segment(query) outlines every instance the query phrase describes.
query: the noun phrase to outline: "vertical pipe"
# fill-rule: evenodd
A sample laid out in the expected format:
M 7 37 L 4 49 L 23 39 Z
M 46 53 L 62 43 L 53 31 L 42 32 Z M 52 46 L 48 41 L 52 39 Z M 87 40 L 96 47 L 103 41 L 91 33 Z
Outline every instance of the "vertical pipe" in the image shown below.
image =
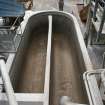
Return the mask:
M 49 105 L 49 89 L 50 85 L 49 87 L 50 83 L 50 68 L 51 60 L 50 62 L 51 56 L 51 49 L 52 35 L 52 16 L 50 15 L 48 16 L 49 22 L 49 27 L 48 32 L 48 36 L 47 49 L 46 63 L 45 72 L 45 78 L 44 91 L 44 96 L 45 94 L 44 101 L 44 105 Z
M 4 84 L 7 96 L 9 103 L 9 105 L 18 105 L 17 101 L 16 100 L 16 99 L 12 85 L 10 79 L 8 72 L 6 69 L 6 67 L 5 63 L 3 59 L 0 59 L 0 69 L 2 77 Z

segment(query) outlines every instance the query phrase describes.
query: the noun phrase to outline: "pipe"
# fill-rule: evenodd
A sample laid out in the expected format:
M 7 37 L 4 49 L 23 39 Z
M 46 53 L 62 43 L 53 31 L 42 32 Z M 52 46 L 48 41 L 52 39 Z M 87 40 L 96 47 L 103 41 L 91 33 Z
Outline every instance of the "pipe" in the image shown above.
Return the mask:
M 99 91 L 96 79 L 94 75 L 97 74 L 102 74 L 100 73 L 104 70 L 102 69 L 98 70 L 90 71 L 84 73 L 83 76 L 84 81 L 88 96 L 88 97 L 90 104 L 91 105 L 103 105 L 102 99 L 100 93 L 100 91 Z M 93 75 L 92 76 L 92 77 L 89 76 Z M 92 84 L 91 82 L 92 80 Z M 98 100 L 97 98 L 98 96 Z
M 50 65 L 51 61 L 51 51 L 52 37 L 52 15 L 49 15 L 48 18 L 49 22 L 48 25 L 49 23 L 48 31 L 48 35 L 47 48 L 46 62 L 45 73 L 45 78 L 44 91 L 45 97 L 44 101 L 44 105 L 49 105 L 49 92 L 50 84 L 49 86 L 50 82 L 50 67 L 51 63 Z
M 0 70 L 1 74 L 4 84 L 6 92 L 7 97 L 9 102 L 9 105 L 18 105 L 17 101 L 16 100 L 16 99 L 12 85 L 10 79 L 9 74 L 7 73 L 5 61 L 4 60 L 2 56 L 0 59 Z

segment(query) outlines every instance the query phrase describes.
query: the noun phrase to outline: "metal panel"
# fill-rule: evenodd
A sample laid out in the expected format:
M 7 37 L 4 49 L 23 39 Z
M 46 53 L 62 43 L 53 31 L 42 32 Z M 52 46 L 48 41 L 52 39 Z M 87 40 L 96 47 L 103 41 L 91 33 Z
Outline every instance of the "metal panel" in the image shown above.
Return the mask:
M 0 16 L 3 17 L 8 17 L 9 16 L 10 17 L 23 16 L 25 12 L 25 9 L 22 4 L 17 3 L 16 0 L 9 0 L 3 1 L 5 0 L 0 0 Z

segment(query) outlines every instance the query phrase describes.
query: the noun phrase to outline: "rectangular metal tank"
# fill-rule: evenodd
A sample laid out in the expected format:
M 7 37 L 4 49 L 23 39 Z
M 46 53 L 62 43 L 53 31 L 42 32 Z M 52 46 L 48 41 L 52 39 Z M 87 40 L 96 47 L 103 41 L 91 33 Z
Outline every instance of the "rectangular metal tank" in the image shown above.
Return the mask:
M 79 103 L 82 104 L 87 104 L 88 102 L 87 95 L 85 91 L 85 87 L 83 83 L 83 73 L 88 70 L 92 70 L 92 65 L 88 54 L 86 49 L 81 31 L 78 23 L 75 17 L 71 14 L 65 13 L 66 12 L 51 11 L 47 11 L 39 12 L 37 13 L 28 11 L 25 16 L 23 21 L 21 25 L 22 31 L 23 32 L 21 41 L 17 51 L 14 55 L 13 57 L 13 61 L 11 65 L 11 68 L 8 70 L 10 75 L 13 86 L 15 92 L 16 98 L 19 103 L 19 105 L 58 105 L 59 101 L 62 96 L 69 96 L 73 102 Z M 2 105 L 7 105 L 8 101 L 6 97 L 5 93 L 1 93 L 0 96 L 0 103 L 2 103 Z M 48 16 L 52 16 L 52 27 L 49 27 L 49 23 Z M 49 37 L 49 30 L 51 34 L 51 35 L 50 39 Z M 50 54 L 47 50 L 51 50 Z M 47 62 L 48 58 L 50 60 Z M 49 45 L 49 41 L 50 43 L 50 48 Z M 45 69 L 48 68 L 49 66 L 49 69 Z M 12 58 L 7 58 L 10 59 Z

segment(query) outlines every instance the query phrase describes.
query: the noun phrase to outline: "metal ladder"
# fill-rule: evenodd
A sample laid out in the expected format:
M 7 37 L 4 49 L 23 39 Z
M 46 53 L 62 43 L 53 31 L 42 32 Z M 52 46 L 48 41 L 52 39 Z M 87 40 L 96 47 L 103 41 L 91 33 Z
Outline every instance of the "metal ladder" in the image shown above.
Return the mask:
M 10 80 L 9 74 L 7 73 L 5 61 L 3 56 L 0 56 L 0 70 L 3 81 L 6 93 L 8 99 L 9 105 L 18 105 L 18 101 L 17 103 L 15 95 L 12 85 L 12 84 Z

